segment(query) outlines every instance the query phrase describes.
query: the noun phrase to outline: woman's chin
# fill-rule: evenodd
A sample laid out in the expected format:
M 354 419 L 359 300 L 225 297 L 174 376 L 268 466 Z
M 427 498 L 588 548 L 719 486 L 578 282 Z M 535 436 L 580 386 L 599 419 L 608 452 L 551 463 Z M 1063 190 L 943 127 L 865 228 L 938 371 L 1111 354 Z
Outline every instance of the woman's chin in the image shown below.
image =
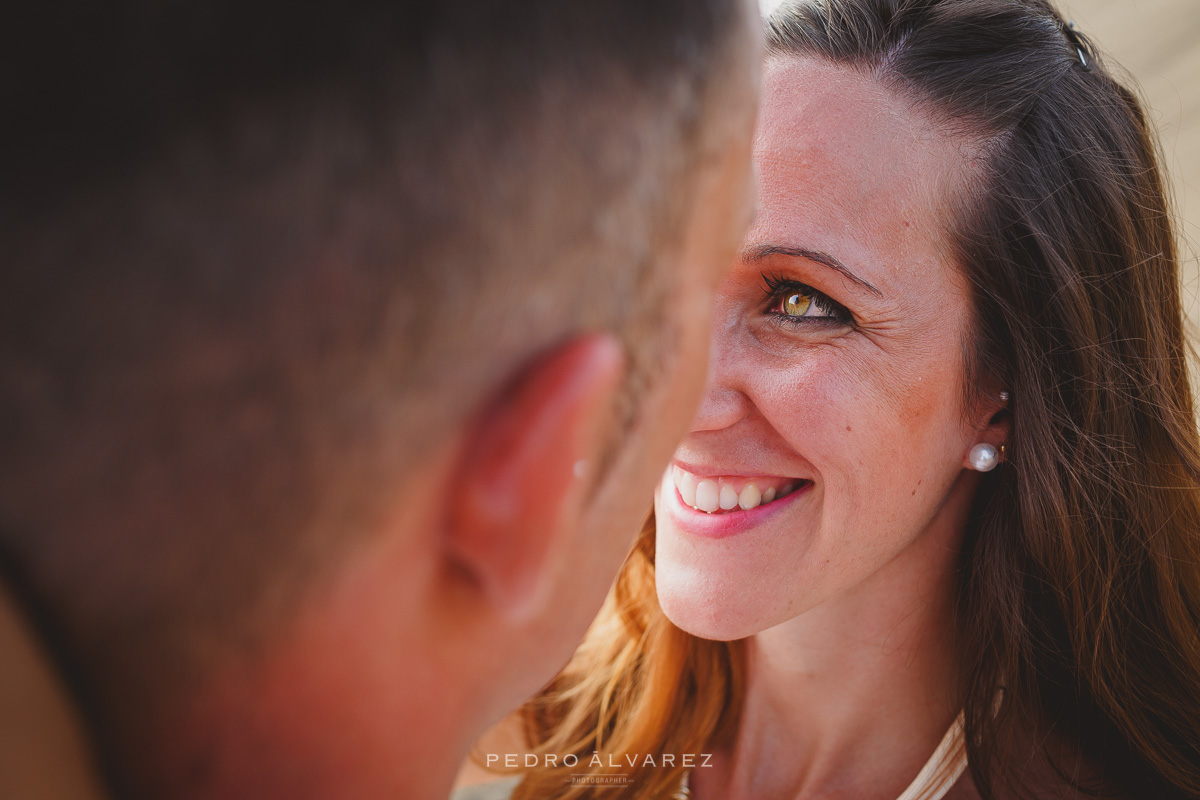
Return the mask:
M 657 577 L 657 590 L 659 603 L 666 617 L 677 627 L 698 638 L 720 641 L 730 641 L 748 637 L 764 629 L 759 623 L 758 614 L 743 601 L 731 603 L 727 600 L 739 600 L 720 589 L 706 590 L 692 582 L 682 582 L 678 585 L 660 573 Z

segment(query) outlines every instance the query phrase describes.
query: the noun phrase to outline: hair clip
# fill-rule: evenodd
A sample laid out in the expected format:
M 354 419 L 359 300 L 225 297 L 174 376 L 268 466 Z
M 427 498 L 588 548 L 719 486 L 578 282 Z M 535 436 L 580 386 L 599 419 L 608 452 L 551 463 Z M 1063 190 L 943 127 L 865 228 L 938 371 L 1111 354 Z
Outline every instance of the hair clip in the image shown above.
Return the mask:
M 1067 28 L 1063 30 L 1071 44 L 1073 44 L 1081 64 L 1085 69 L 1089 68 L 1089 63 L 1086 57 L 1080 41 L 1074 20 L 1070 20 L 1067 24 Z

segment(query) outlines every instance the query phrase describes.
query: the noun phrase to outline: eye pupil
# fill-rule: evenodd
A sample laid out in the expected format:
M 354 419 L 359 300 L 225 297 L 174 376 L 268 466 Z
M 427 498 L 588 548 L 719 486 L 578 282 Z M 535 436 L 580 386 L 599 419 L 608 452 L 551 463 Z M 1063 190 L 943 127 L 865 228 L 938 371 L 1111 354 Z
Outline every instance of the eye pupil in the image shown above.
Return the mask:
M 803 316 L 808 310 L 811 304 L 811 296 L 800 293 L 796 293 L 788 296 L 784 299 L 782 309 L 784 313 L 793 316 Z

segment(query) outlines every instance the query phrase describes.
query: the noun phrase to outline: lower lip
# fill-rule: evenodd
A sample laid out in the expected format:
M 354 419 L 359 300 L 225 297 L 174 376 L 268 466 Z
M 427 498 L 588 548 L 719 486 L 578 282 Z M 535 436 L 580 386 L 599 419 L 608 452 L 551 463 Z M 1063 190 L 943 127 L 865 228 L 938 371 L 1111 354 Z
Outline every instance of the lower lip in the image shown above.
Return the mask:
M 720 513 L 711 514 L 695 509 L 684 502 L 675 484 L 671 480 L 666 507 L 667 516 L 672 524 L 687 533 L 706 538 L 720 539 L 746 532 L 782 511 L 808 492 L 813 484 L 809 481 L 785 497 L 749 510 L 737 509 Z

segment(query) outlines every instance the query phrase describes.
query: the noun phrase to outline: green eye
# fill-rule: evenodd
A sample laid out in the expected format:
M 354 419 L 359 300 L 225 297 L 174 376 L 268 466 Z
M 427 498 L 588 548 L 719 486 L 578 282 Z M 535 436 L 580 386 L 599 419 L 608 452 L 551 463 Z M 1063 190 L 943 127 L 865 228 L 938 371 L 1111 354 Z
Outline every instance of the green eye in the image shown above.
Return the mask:
M 781 310 L 784 314 L 797 317 L 804 316 L 811 306 L 812 302 L 812 296 L 800 293 L 794 293 L 784 297 Z

